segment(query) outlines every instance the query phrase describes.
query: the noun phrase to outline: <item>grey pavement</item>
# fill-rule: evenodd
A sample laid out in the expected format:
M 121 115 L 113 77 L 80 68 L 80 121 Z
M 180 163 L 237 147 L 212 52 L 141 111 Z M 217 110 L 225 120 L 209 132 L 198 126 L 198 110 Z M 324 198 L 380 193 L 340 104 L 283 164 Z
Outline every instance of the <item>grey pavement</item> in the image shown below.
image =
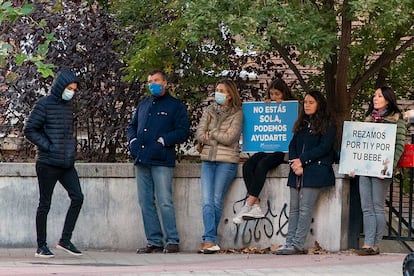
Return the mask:
M 75 257 L 60 250 L 51 248 L 56 256 L 50 259 L 38 258 L 34 257 L 35 248 L 0 248 L 0 275 L 108 275 L 165 275 L 274 275 L 281 275 L 285 276 L 296 275 L 350 275 L 354 276 L 365 275 L 382 275 L 387 276 L 402 275 L 402 262 L 406 255 L 401 253 L 384 253 L 374 256 L 357 256 L 351 251 L 317 255 L 309 255 L 279 256 L 271 254 L 215 254 L 207 255 L 192 253 L 165 254 L 161 253 L 151 254 L 137 254 L 133 252 L 83 250 L 83 256 Z

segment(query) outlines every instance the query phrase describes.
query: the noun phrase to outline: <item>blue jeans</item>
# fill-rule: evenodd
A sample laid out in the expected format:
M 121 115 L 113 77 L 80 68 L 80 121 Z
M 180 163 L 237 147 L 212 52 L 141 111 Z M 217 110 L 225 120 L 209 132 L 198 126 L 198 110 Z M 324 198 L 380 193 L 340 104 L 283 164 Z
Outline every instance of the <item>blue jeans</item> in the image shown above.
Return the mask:
M 379 246 L 381 240 L 386 227 L 385 210 L 385 201 L 387 192 L 392 180 L 391 178 L 380 179 L 376 177 L 360 176 L 359 181 L 359 186 L 361 205 L 363 215 L 364 235 L 365 233 L 364 245 Z
M 203 161 L 201 168 L 201 182 L 202 196 L 203 210 L 202 208 L 203 215 L 204 233 L 201 239 L 205 242 L 209 241 L 210 242 L 217 243 L 217 231 L 222 213 L 222 204 L 227 191 L 235 177 L 237 174 L 238 163 L 219 162 Z
M 148 166 L 137 164 L 135 166 L 138 196 L 138 202 L 141 208 L 145 232 L 148 244 L 161 247 L 164 245 L 163 232 L 166 236 L 165 242 L 168 244 L 178 244 L 179 238 L 176 226 L 175 211 L 173 203 L 173 186 L 172 188 L 174 167 L 156 166 Z M 157 207 L 158 207 L 161 216 L 163 228 L 159 219 Z
M 291 187 L 290 190 L 290 207 L 288 223 L 288 233 L 286 239 L 286 245 L 293 245 L 300 250 L 304 250 L 304 247 L 308 233 L 309 233 L 310 227 L 312 220 L 312 216 L 313 210 L 320 193 L 324 188 L 316 188 L 304 187 L 299 190 Z

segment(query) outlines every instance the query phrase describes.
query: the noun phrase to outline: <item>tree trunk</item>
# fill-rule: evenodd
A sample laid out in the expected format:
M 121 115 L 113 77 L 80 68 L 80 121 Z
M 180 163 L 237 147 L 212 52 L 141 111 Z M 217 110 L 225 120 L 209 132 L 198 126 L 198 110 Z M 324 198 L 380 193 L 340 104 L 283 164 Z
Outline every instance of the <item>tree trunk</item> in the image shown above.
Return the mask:
M 335 96 L 328 101 L 337 104 L 332 106 L 335 108 L 336 121 L 337 127 L 337 147 L 341 145 L 343 121 L 351 119 L 351 105 L 352 101 L 347 90 L 347 86 L 348 74 L 350 59 L 349 46 L 351 42 L 351 20 L 349 16 L 349 8 L 348 1 L 344 0 L 342 14 L 341 35 L 339 49 L 338 62 L 336 74 L 336 78 L 335 91 L 331 94 Z

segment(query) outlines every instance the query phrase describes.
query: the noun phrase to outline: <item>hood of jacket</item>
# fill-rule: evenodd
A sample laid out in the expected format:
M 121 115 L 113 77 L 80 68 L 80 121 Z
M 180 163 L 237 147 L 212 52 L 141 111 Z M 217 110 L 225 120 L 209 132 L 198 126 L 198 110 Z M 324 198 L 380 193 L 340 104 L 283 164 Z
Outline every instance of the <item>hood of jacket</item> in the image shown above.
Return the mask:
M 62 70 L 57 73 L 57 74 L 51 88 L 51 94 L 55 96 L 59 99 L 63 98 L 62 97 L 62 94 L 64 90 L 68 85 L 72 83 L 76 83 L 79 84 L 79 80 L 73 72 L 69 70 Z

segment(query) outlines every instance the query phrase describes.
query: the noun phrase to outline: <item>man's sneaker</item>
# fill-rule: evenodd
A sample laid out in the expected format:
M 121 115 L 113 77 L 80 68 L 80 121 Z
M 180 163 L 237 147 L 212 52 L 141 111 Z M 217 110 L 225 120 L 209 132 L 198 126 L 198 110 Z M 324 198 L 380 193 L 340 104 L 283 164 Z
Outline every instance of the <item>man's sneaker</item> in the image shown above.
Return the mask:
M 245 220 L 249 220 L 262 218 L 265 217 L 265 216 L 260 207 L 260 205 L 256 204 L 254 205 L 253 205 L 249 212 L 248 212 L 243 215 L 243 219 Z
M 77 246 L 74 245 L 69 241 L 65 243 L 64 243 L 60 241 L 56 246 L 56 248 L 61 249 L 73 255 L 77 256 L 81 256 L 82 254 L 82 252 L 75 247 Z
M 242 224 L 245 220 L 244 221 L 243 216 L 247 214 L 252 208 L 252 206 L 244 205 L 241 209 L 239 213 L 233 218 L 233 223 L 238 224 Z
M 36 250 L 35 257 L 46 258 L 53 258 L 55 255 L 49 249 L 46 245 L 44 245 L 40 247 Z
M 206 254 L 212 254 L 217 252 L 221 249 L 220 248 L 217 244 L 213 243 L 211 243 L 213 244 L 209 247 L 204 248 L 203 253 Z

